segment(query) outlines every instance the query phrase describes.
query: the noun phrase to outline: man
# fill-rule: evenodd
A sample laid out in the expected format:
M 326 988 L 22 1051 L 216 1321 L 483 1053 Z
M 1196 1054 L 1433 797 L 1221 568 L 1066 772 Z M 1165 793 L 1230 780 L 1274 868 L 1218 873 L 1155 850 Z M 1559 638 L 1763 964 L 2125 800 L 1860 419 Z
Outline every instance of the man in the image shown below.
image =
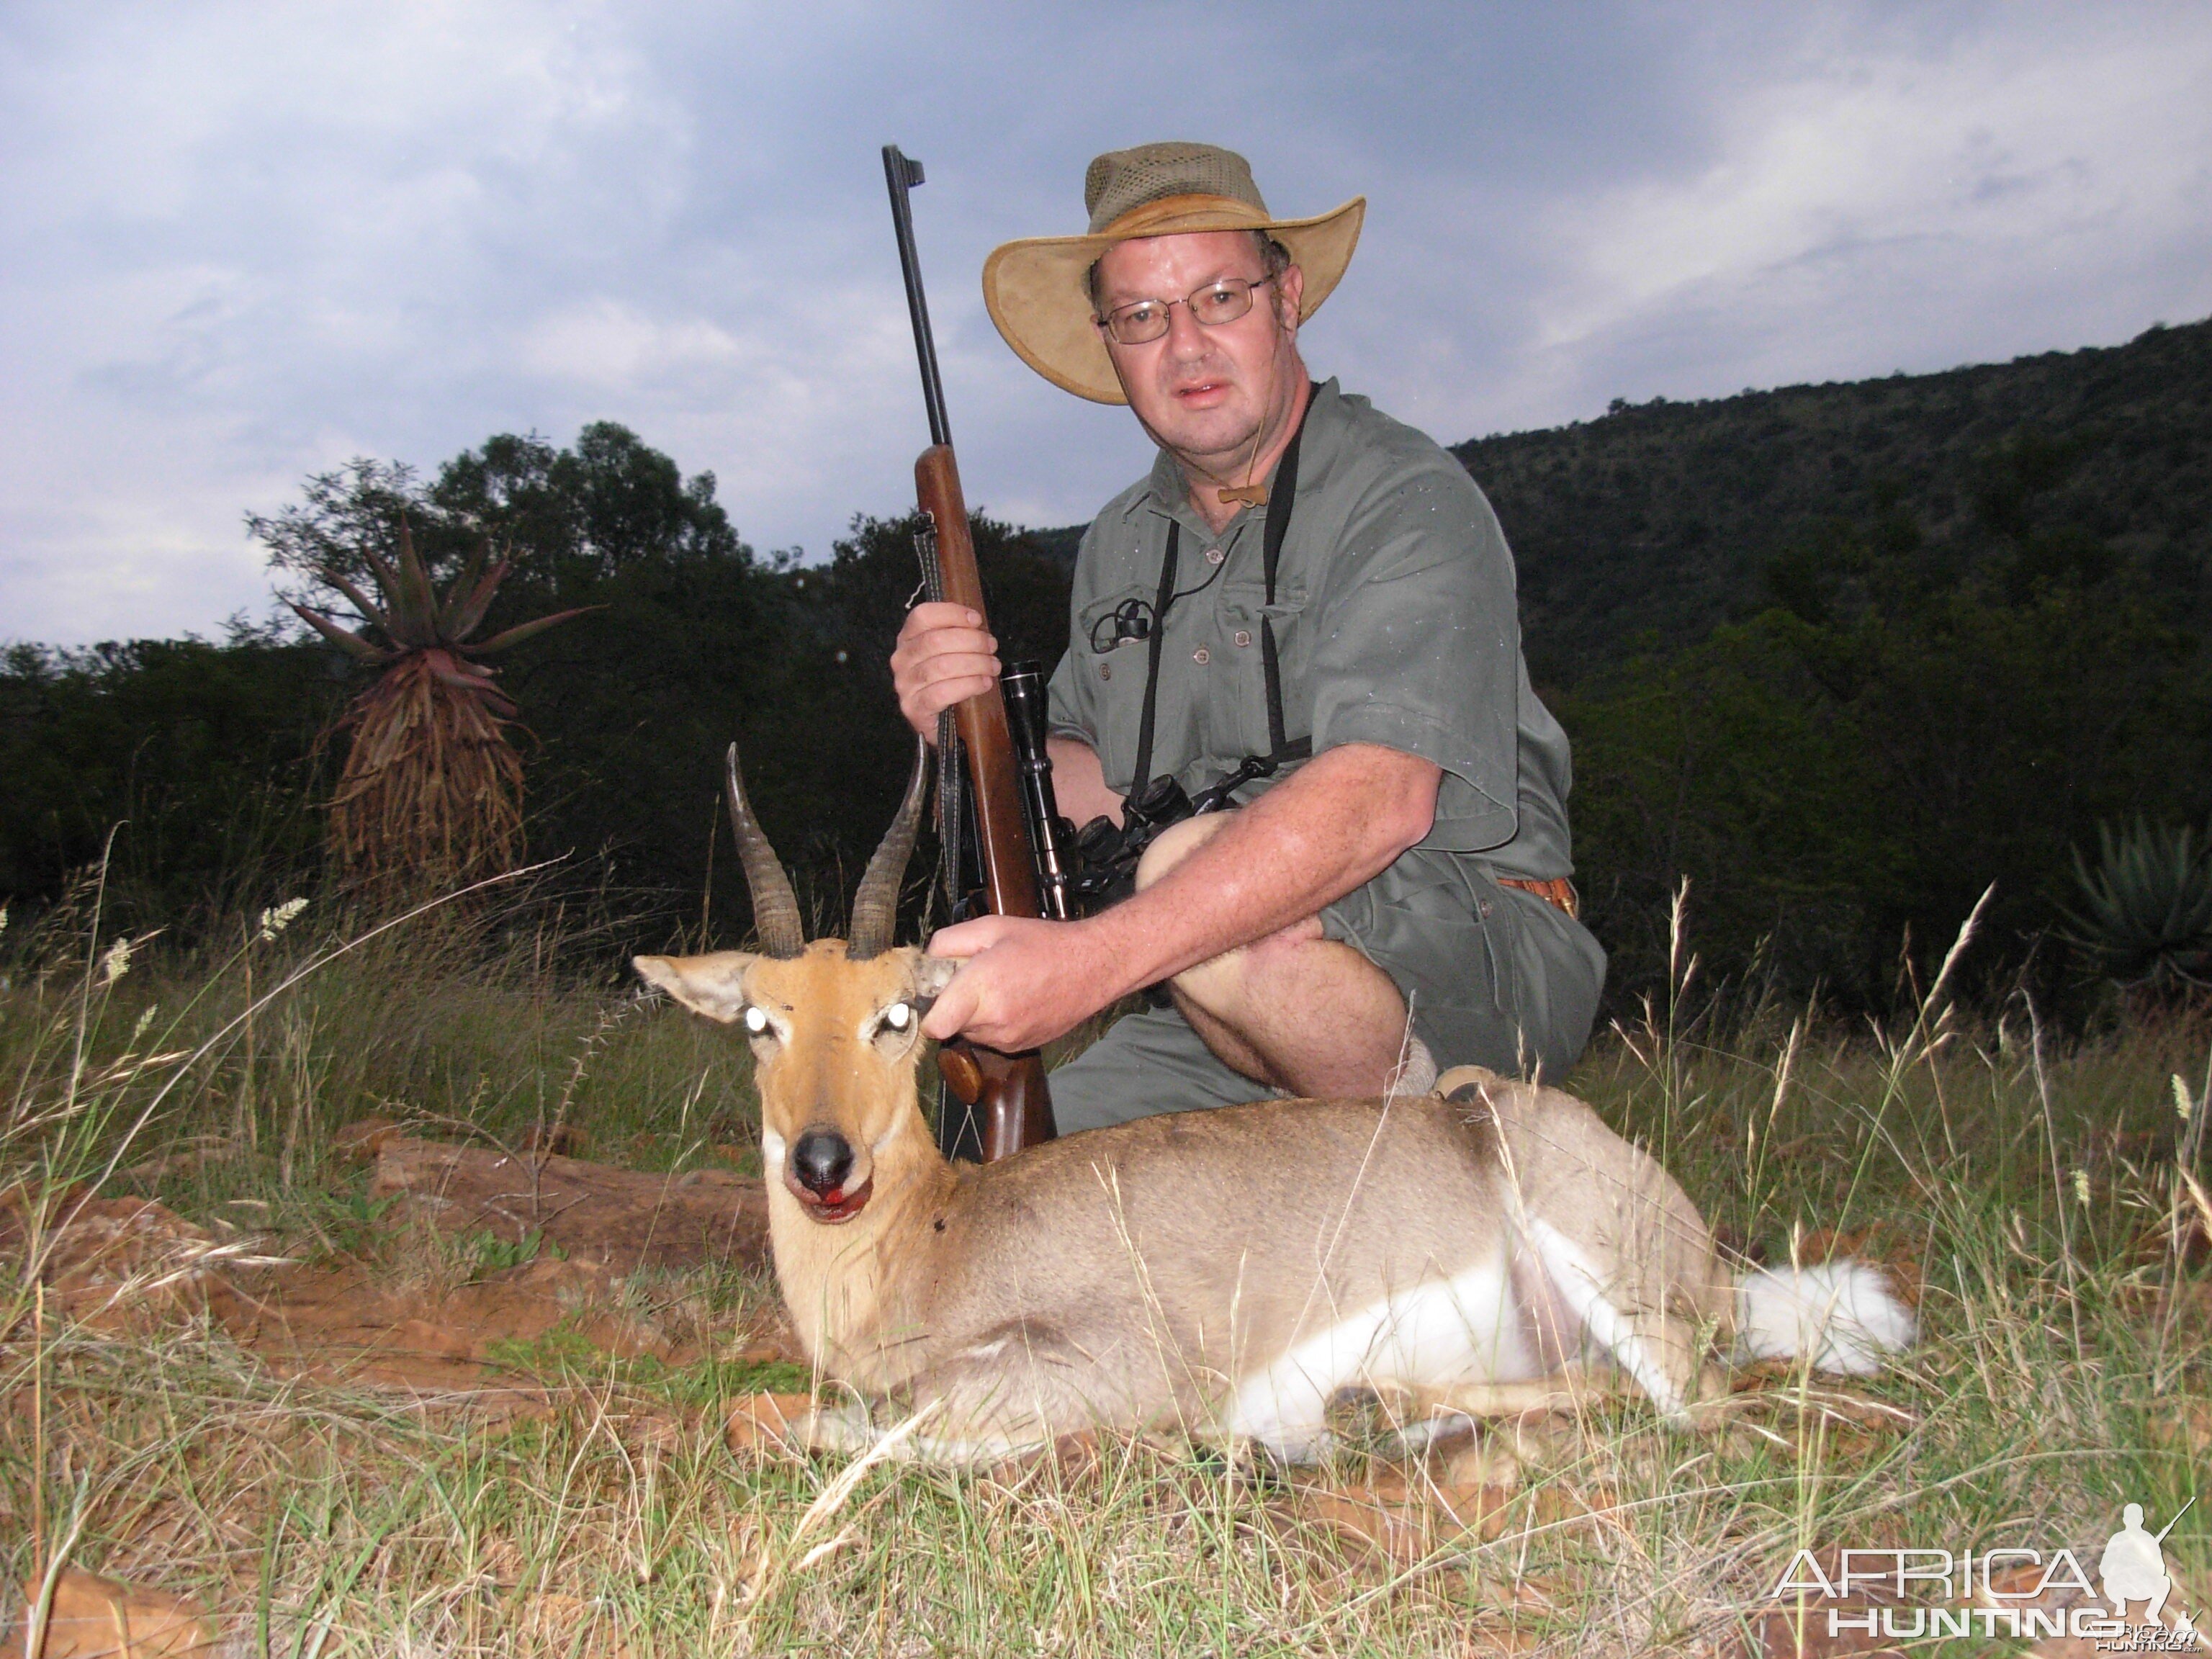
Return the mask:
M 1085 536 L 1074 574 L 1072 645 L 1052 679 L 1052 757 L 1063 811 L 1121 821 L 1124 796 L 1164 774 L 1194 794 L 1256 757 L 1234 811 L 1185 820 L 1152 844 L 1128 901 L 1073 924 L 987 917 L 939 931 L 930 950 L 964 960 L 923 1027 L 1010 1051 L 1037 1047 L 1135 990 L 1167 981 L 1174 1006 L 1129 1015 L 1051 1079 L 1061 1130 L 1269 1097 L 1365 1096 L 1426 1086 L 1439 1068 L 1466 1062 L 1558 1077 L 1585 1044 L 1603 980 L 1604 953 L 1572 915 L 1566 738 L 1530 690 L 1521 655 L 1511 559 L 1488 504 L 1456 461 L 1433 442 L 1307 374 L 1297 331 L 1341 277 L 1358 236 L 1364 199 L 1310 220 L 1272 218 L 1242 156 L 1207 145 L 1164 143 L 1099 156 L 1085 179 L 1090 234 L 1006 244 L 985 265 L 986 302 L 1014 351 L 1056 385 L 1100 402 L 1126 402 L 1161 452 L 1149 476 L 1109 502 Z M 911 612 L 891 660 L 902 713 L 931 736 L 939 711 L 994 686 L 1000 665 L 973 611 L 933 603 Z

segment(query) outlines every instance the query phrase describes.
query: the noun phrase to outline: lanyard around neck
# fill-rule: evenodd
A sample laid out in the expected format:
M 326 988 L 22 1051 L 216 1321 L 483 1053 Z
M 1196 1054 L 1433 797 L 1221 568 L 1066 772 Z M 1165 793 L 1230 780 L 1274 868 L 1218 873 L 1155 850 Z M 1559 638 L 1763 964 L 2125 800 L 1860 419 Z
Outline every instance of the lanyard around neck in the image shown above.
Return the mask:
M 1148 644 L 1146 685 L 1141 708 L 1136 758 L 1131 781 L 1131 794 L 1141 793 L 1149 783 L 1155 732 L 1157 696 L 1169 611 L 1174 598 L 1179 558 L 1181 524 L 1170 518 Z M 1294 507 L 1304 424 L 1321 387 L 1310 386 L 1308 404 L 1278 463 L 1267 500 L 1262 548 L 1265 605 L 1275 604 L 1279 555 Z M 1271 754 L 1246 761 L 1249 776 L 1268 776 L 1285 761 L 1306 758 L 1311 752 L 1310 736 L 1287 743 L 1283 714 L 1279 652 L 1271 618 L 1262 612 L 1261 639 Z

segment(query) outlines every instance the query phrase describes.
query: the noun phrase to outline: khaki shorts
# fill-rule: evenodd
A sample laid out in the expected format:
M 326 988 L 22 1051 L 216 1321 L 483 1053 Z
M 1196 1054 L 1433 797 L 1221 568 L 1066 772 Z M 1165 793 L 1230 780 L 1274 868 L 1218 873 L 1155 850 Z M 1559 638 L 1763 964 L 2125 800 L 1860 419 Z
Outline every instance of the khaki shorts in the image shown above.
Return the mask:
M 1605 976 L 1605 952 L 1588 930 L 1535 894 L 1499 886 L 1463 856 L 1417 849 L 1402 856 L 1378 878 L 1322 911 L 1324 936 L 1350 944 L 1389 973 L 1409 1004 L 1413 1026 L 1441 1070 L 1478 1063 L 1504 1073 L 1558 1079 L 1578 1060 L 1590 1035 Z M 1273 1091 L 1224 1066 L 1178 1012 L 1170 1008 L 1127 1015 L 1087 1050 L 1049 1074 L 1058 1129 L 1064 1134 L 1147 1115 L 1267 1098 Z

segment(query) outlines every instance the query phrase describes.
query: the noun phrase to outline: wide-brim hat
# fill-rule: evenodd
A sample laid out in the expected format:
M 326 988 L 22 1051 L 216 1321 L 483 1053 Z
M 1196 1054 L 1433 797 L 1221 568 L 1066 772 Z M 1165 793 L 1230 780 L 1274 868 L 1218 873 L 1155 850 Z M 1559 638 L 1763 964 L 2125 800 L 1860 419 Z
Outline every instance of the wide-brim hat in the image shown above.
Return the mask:
M 1104 251 L 1121 241 L 1173 234 L 1220 231 L 1262 231 L 1285 246 L 1304 276 L 1299 319 L 1311 317 L 1341 279 L 1358 240 L 1366 203 L 1358 197 L 1318 216 L 1285 220 L 1271 216 L 1243 156 L 1214 145 L 1164 142 L 1102 155 L 1091 162 L 1085 185 L 1091 230 L 1084 235 L 1023 239 L 997 247 L 985 262 L 982 278 L 987 309 L 1005 340 L 1026 363 L 1055 385 L 1095 402 L 1127 403 L 1097 322 L 1087 286 L 1090 269 Z

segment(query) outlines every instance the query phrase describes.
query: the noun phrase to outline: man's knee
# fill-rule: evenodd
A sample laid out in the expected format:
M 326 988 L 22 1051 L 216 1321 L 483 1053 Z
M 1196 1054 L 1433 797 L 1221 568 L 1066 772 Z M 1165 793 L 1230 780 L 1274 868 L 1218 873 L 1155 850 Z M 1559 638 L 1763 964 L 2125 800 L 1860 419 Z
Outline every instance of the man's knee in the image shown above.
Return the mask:
M 1319 916 L 1304 918 L 1252 944 L 1230 950 L 1185 969 L 1170 981 L 1187 1015 L 1205 1015 L 1233 1030 L 1246 1030 L 1285 1006 L 1309 1000 L 1355 1006 L 1374 1000 L 1376 990 L 1398 1007 L 1397 1023 L 1403 1020 L 1403 1002 L 1389 976 L 1352 946 L 1327 939 Z M 1233 814 L 1223 811 L 1186 819 L 1164 830 L 1146 849 L 1137 871 L 1136 887 L 1141 891 L 1153 884 L 1224 827 Z M 1324 1017 L 1329 1009 L 1317 1006 L 1312 1012 Z
M 1224 827 L 1231 814 L 1215 813 L 1185 819 L 1164 829 L 1142 854 L 1135 877 L 1135 888 L 1140 892 L 1153 885 Z M 1241 976 L 1242 950 L 1232 950 L 1188 968 L 1171 978 L 1170 984 L 1205 1012 L 1221 1015 L 1235 1002 Z
M 1167 827 L 1152 842 L 1140 858 L 1135 877 L 1135 886 L 1139 892 L 1149 888 L 1227 824 L 1233 814 L 1219 812 L 1187 818 Z

